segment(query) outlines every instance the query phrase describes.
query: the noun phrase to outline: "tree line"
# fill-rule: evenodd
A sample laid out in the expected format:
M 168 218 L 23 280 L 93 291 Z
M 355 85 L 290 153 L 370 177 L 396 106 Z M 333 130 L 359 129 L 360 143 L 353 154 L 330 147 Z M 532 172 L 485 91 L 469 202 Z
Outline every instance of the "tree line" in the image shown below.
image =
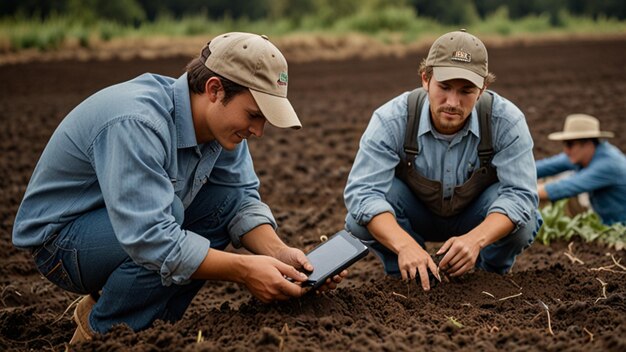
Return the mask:
M 188 16 L 201 14 L 209 20 L 218 20 L 226 18 L 256 20 L 290 19 L 295 25 L 305 17 L 316 17 L 329 24 L 354 13 L 363 7 L 380 10 L 390 8 L 411 10 L 419 17 L 430 18 L 447 25 L 462 25 L 486 18 L 495 11 L 506 7 L 509 18 L 517 19 L 532 15 L 548 14 L 558 20 L 559 12 L 566 11 L 571 15 L 593 18 L 614 18 L 620 20 L 626 19 L 626 1 L 622 0 L 450 0 L 444 1 L 422 0 L 226 0 L 43 0 L 1 0 L 0 5 L 0 18 L 11 17 L 29 19 L 37 18 L 44 20 L 54 16 L 67 16 L 80 21 L 96 21 L 100 19 L 135 25 L 156 20 L 160 16 L 169 16 L 176 19 Z

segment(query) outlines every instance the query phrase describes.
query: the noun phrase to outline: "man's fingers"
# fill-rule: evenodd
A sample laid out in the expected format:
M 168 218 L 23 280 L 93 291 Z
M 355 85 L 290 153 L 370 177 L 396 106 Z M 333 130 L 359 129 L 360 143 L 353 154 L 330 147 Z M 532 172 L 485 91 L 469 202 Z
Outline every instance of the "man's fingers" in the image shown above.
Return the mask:
M 457 270 L 451 273 L 450 275 L 453 277 L 461 276 L 467 272 L 472 269 L 473 265 L 472 263 L 468 261 L 461 267 Z
M 417 272 L 417 268 L 415 267 L 411 267 L 409 270 L 409 278 L 412 280 L 414 280 L 416 277 Z
M 306 291 L 302 286 L 292 283 L 286 280 L 285 280 L 279 284 L 278 289 L 280 292 L 275 295 L 275 299 L 280 300 L 286 300 L 292 297 L 299 297 L 303 295 Z
M 289 265 L 283 263 L 279 261 L 277 261 L 277 265 L 276 266 L 279 271 L 285 276 L 294 280 L 294 281 L 301 282 L 305 281 L 307 279 L 307 275 L 299 271 L 293 267 Z
M 457 272 L 468 263 L 467 262 L 466 260 L 459 260 L 452 265 L 451 264 L 447 270 L 447 272 L 451 274 L 451 275 Z
M 447 266 L 448 267 L 451 260 L 454 256 L 454 253 L 448 252 L 447 252 L 441 260 L 438 265 L 442 270 L 446 270 Z
M 410 274 L 407 270 L 400 270 L 402 279 L 403 281 L 407 281 L 408 278 Z
M 339 275 L 335 275 L 333 278 L 333 280 L 335 283 L 339 283 L 348 275 L 348 271 L 347 270 L 343 270 Z
M 298 265 L 296 265 L 296 267 L 300 267 L 308 271 L 313 271 L 313 267 L 304 253 L 300 250 L 295 250 L 291 252 L 294 257 L 295 261 Z
M 458 261 L 463 259 L 463 255 L 455 248 L 451 248 L 444 256 L 441 261 L 440 260 L 439 266 L 442 270 L 447 271 L 455 265 L 456 265 Z
M 426 266 L 420 266 L 418 267 L 420 279 L 423 290 L 428 291 L 430 288 L 429 279 L 428 275 L 427 268 Z
M 439 273 L 439 269 L 435 263 L 431 260 L 429 260 L 428 265 L 428 267 L 438 281 L 441 282 L 441 278 Z
M 321 291 L 331 290 L 336 289 L 337 285 L 331 278 L 328 278 L 325 283 L 322 287 L 324 289 Z
M 306 271 L 312 272 L 314 269 L 313 265 L 308 261 L 307 257 L 303 254 L 298 259 L 299 262 Z
M 448 251 L 451 245 L 451 239 L 450 239 L 446 241 L 441 248 L 437 251 L 436 255 L 439 255 Z

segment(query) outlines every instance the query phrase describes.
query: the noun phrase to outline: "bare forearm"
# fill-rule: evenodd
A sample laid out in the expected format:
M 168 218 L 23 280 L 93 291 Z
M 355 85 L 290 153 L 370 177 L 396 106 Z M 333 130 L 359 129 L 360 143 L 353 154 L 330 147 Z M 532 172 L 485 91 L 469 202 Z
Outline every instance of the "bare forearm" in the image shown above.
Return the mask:
M 468 235 L 472 237 L 479 245 L 481 249 L 495 242 L 509 234 L 514 229 L 515 225 L 506 215 L 499 213 L 492 213 L 487 216 L 483 222 L 469 232 Z
M 248 263 L 246 256 L 222 251 L 215 249 L 210 249 L 201 264 L 196 271 L 191 277 L 193 279 L 218 280 L 224 280 L 238 282 L 242 282 L 244 276 L 249 272 Z M 242 237 L 241 241 L 245 248 L 256 254 L 260 254 L 275 257 L 278 251 L 287 247 L 278 237 L 273 229 L 270 225 L 264 224 L 253 229 Z
M 374 216 L 367 226 L 368 229 L 375 239 L 389 249 L 397 254 L 400 250 L 402 248 L 408 244 L 416 244 L 415 240 L 403 229 L 399 225 L 393 214 L 386 212 Z
M 223 280 L 237 282 L 241 283 L 246 269 L 246 265 L 242 255 L 230 253 L 214 249 L 209 249 L 203 261 L 191 277 L 192 279 L 215 280 Z
M 253 229 L 242 237 L 241 241 L 244 247 L 255 254 L 260 254 L 275 257 L 279 251 L 285 249 L 287 246 L 278 236 L 272 227 L 266 223 Z

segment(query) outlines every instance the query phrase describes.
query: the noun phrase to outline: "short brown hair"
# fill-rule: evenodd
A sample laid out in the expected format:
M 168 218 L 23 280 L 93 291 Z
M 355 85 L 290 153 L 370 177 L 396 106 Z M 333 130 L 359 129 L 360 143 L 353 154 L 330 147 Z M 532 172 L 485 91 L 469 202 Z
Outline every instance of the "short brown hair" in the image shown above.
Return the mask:
M 224 91 L 224 96 L 222 103 L 225 105 L 233 98 L 237 95 L 245 91 L 247 88 L 223 77 L 215 73 L 206 67 L 204 63 L 211 53 L 208 43 L 203 49 L 198 57 L 193 59 L 187 64 L 186 68 L 188 84 L 190 91 L 197 94 L 201 94 L 205 92 L 206 81 L 213 77 L 219 78 L 222 84 Z
M 426 58 L 421 61 L 419 68 L 419 71 L 418 71 L 421 78 L 422 73 L 425 73 L 428 81 L 432 78 L 433 72 L 433 67 L 426 64 Z M 495 74 L 488 72 L 487 76 L 485 78 L 484 82 L 484 86 L 487 86 L 495 82 L 496 78 Z M 478 87 L 481 89 L 484 87 Z

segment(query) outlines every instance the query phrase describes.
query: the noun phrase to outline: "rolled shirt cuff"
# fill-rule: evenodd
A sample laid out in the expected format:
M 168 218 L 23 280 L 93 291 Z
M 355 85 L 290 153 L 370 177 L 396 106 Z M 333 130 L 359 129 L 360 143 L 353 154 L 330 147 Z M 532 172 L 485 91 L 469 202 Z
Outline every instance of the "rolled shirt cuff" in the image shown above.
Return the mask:
M 164 261 L 160 269 L 160 274 L 162 278 L 162 285 L 167 286 L 174 284 L 182 285 L 189 283 L 191 275 L 196 272 L 199 267 L 204 260 L 210 248 L 210 241 L 207 239 L 191 231 L 183 230 L 183 238 L 177 243 L 178 249 L 173 251 L 174 255 L 169 255 Z
M 386 200 L 382 199 L 372 199 L 367 201 L 367 203 L 362 204 L 356 216 L 353 215 L 357 223 L 362 226 L 366 226 L 372 219 L 374 217 L 382 213 L 387 212 L 391 213 L 395 216 L 395 212 L 393 208 Z
M 242 248 L 241 237 L 253 229 L 263 224 L 268 224 L 275 229 L 277 228 L 277 224 L 269 207 L 263 203 L 258 203 L 246 207 L 244 210 L 237 213 L 228 226 L 228 231 L 231 238 L 232 244 L 235 248 Z

